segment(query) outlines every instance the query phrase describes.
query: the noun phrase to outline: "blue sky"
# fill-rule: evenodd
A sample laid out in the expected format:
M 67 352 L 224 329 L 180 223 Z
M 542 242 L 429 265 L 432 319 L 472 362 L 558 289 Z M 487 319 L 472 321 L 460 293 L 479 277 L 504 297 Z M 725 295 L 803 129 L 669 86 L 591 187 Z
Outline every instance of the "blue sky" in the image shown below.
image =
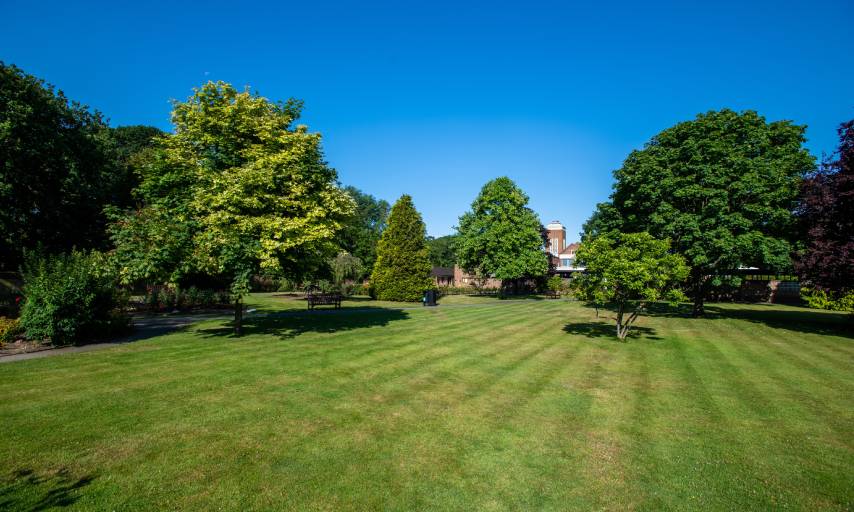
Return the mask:
M 40 2 L 1 1 L 0 58 L 56 85 L 69 96 L 104 112 L 114 125 L 149 124 L 169 129 L 169 99 L 184 99 L 206 79 L 250 86 L 271 99 L 302 98 L 306 105 L 303 122 L 323 134 L 327 158 L 339 172 L 341 181 L 393 202 L 401 193 L 411 193 L 432 235 L 448 234 L 486 180 L 508 174 L 527 192 L 542 221 L 562 220 L 573 239 L 597 202 L 608 198 L 612 174 L 629 152 L 666 127 L 713 108 L 755 109 L 770 120 L 789 119 L 808 126 L 809 149 L 818 156 L 835 148 L 837 124 L 854 116 L 854 59 L 850 44 L 854 2 L 754 2 L 674 3 L 566 2 L 470 3 L 268 2 Z

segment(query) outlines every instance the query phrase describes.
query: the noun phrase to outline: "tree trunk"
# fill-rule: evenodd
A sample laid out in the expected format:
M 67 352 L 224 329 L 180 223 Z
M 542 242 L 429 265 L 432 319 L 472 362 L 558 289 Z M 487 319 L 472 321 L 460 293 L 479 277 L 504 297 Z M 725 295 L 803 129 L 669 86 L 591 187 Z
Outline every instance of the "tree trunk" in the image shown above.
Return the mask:
M 694 291 L 692 315 L 695 318 L 704 316 L 704 305 L 705 285 L 706 279 L 701 270 L 695 270 L 693 278 L 694 283 L 693 287 Z
M 242 322 L 243 312 L 242 303 L 240 299 L 235 299 L 234 322 L 234 336 L 242 336 Z
M 702 292 L 695 294 L 692 312 L 692 317 L 696 318 L 704 316 L 704 298 Z
M 618 306 L 616 321 L 616 327 L 617 337 L 621 340 L 623 340 L 625 335 L 623 329 L 623 321 L 624 305 L 621 301 Z

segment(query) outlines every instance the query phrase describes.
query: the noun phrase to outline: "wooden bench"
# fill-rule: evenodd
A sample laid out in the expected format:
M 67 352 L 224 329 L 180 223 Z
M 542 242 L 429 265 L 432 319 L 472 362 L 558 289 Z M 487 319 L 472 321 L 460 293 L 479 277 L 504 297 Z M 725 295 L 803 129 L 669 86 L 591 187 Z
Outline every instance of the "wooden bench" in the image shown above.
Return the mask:
M 545 295 L 546 295 L 547 298 L 552 299 L 557 299 L 561 297 L 561 292 L 559 291 L 547 291 Z
M 340 294 L 326 293 L 313 293 L 307 295 L 308 309 L 313 309 L 317 306 L 322 305 L 334 305 L 336 309 L 341 307 L 342 296 Z

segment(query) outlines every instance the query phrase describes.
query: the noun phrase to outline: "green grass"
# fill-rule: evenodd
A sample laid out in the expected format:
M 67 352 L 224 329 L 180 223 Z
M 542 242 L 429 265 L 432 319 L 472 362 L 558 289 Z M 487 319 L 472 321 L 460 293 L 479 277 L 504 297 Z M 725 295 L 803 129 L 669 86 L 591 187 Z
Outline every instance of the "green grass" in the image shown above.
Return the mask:
M 264 310 L 291 309 L 278 317 L 248 319 L 246 337 L 233 338 L 225 321 L 209 321 L 182 332 L 105 350 L 0 365 L 0 509 L 23 510 L 66 505 L 79 509 L 362 510 L 368 509 L 503 510 L 683 510 L 852 509 L 854 496 L 854 339 L 843 332 L 841 315 L 780 306 L 709 305 L 710 318 L 695 320 L 667 311 L 640 320 L 639 335 L 623 345 L 612 338 L 612 326 L 596 318 L 593 310 L 569 301 L 449 297 L 437 308 L 392 309 L 391 304 L 356 301 L 345 304 L 350 310 L 309 315 L 303 303 L 266 295 L 252 297 L 250 305 Z

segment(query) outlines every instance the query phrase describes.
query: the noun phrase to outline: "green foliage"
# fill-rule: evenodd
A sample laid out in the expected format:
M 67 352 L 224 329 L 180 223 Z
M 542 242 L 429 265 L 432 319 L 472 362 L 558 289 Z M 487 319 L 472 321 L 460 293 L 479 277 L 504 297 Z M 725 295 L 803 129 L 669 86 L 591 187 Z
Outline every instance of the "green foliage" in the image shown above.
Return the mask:
M 7 65 L 0 61 L 0 206 L 0 269 L 16 271 L 23 260 L 23 251 L 40 247 L 49 252 L 62 252 L 73 248 L 100 248 L 106 243 L 104 207 L 112 201 L 116 184 L 116 166 L 108 129 L 100 113 L 66 98 L 62 92 L 12 65 Z
M 633 323 L 648 303 L 666 299 L 672 303 L 685 299 L 678 287 L 687 276 L 689 271 L 683 256 L 669 253 L 670 241 L 654 239 L 650 234 L 644 232 L 610 236 L 601 236 L 582 243 L 576 254 L 579 264 L 586 267 L 586 272 L 572 280 L 578 298 L 599 304 L 615 303 L 617 307 L 616 332 L 619 339 L 625 340 Z
M 582 229 L 581 238 L 582 242 L 591 240 L 601 235 L 618 233 L 621 226 L 620 214 L 610 201 L 596 204 L 596 208 L 590 218 L 583 224 Z
M 13 318 L 0 317 L 0 347 L 4 344 L 14 342 L 19 337 L 24 334 L 24 329 L 19 319 Z
M 165 135 L 163 131 L 153 126 L 136 125 L 132 126 L 122 126 L 110 129 L 109 133 L 112 143 L 117 166 L 115 173 L 115 184 L 111 204 L 119 208 L 127 208 L 133 205 L 134 200 L 133 191 L 138 187 L 143 166 L 152 158 L 157 144 L 157 139 Z
M 154 312 L 160 312 L 177 310 L 207 309 L 231 306 L 231 292 L 221 290 L 201 289 L 194 286 L 185 289 L 166 286 L 154 286 L 147 289 L 142 301 L 144 309 Z
M 426 242 L 426 228 L 409 195 L 403 195 L 391 209 L 388 225 L 382 236 L 377 248 L 377 259 L 371 278 L 371 285 L 377 298 L 381 300 L 406 301 L 420 301 L 424 291 L 434 286 L 430 274 L 431 269 Z
M 563 279 L 558 275 L 552 275 L 547 281 L 547 287 L 550 292 L 557 293 L 563 291 L 564 287 Z
M 122 310 L 125 299 L 117 290 L 115 277 L 104 256 L 96 252 L 87 253 L 75 250 L 67 255 L 40 256 L 30 252 L 25 263 L 23 275 L 25 299 L 20 319 L 29 339 L 48 340 L 58 345 L 102 339 L 120 332 L 129 326 Z
M 363 274 L 357 277 L 361 278 L 372 269 L 376 259 L 377 245 L 386 226 L 390 208 L 388 202 L 367 194 L 352 186 L 348 186 L 343 189 L 355 202 L 355 211 L 353 216 L 346 221 L 338 236 L 339 243 L 343 249 L 361 260 L 363 264 Z
M 157 139 L 157 147 L 144 166 L 138 194 L 145 204 L 141 210 L 117 217 L 111 231 L 124 280 L 155 279 L 176 282 L 191 271 L 228 277 L 235 304 L 235 332 L 240 332 L 241 299 L 249 290 L 250 276 L 262 271 L 294 279 L 318 270 L 336 250 L 335 235 L 353 211 L 353 200 L 336 186 L 337 173 L 323 161 L 319 134 L 310 134 L 305 126 L 293 126 L 301 111 L 301 102 L 275 103 L 249 91 L 239 92 L 229 84 L 208 82 L 184 103 L 175 103 L 173 111 L 174 134 Z
M 809 306 L 813 308 L 837 311 L 845 311 L 850 313 L 854 313 L 854 292 L 840 293 L 836 293 L 814 288 L 802 288 L 801 292 L 801 296 Z
M 456 235 L 446 235 L 441 237 L 434 237 L 428 236 L 427 241 L 430 261 L 433 266 L 444 267 L 454 267 L 457 262 L 455 249 Z
M 723 110 L 699 115 L 695 120 L 681 123 L 658 134 L 641 150 L 633 151 L 615 174 L 616 181 L 610 203 L 601 204 L 584 229 L 587 235 L 646 231 L 658 238 L 672 240 L 674 251 L 684 256 L 691 269 L 691 281 L 695 302 L 695 314 L 702 314 L 702 300 L 710 277 L 747 265 L 782 272 L 790 267 L 791 237 L 795 234 L 793 211 L 796 205 L 800 181 L 806 172 L 814 169 L 814 159 L 803 146 L 805 127 L 782 121 L 769 123 L 754 111 L 737 112 Z
M 348 281 L 355 281 L 364 274 L 362 262 L 359 258 L 346 252 L 340 252 L 336 257 L 330 260 L 329 264 L 334 283 L 341 285 Z
M 548 261 L 543 246 L 542 226 L 536 214 L 527 206 L 528 196 L 508 177 L 500 177 L 485 184 L 472 204 L 472 210 L 460 217 L 456 247 L 457 258 L 461 267 L 470 273 L 481 276 L 490 276 L 507 281 L 517 280 L 526 277 L 543 276 L 548 270 Z

